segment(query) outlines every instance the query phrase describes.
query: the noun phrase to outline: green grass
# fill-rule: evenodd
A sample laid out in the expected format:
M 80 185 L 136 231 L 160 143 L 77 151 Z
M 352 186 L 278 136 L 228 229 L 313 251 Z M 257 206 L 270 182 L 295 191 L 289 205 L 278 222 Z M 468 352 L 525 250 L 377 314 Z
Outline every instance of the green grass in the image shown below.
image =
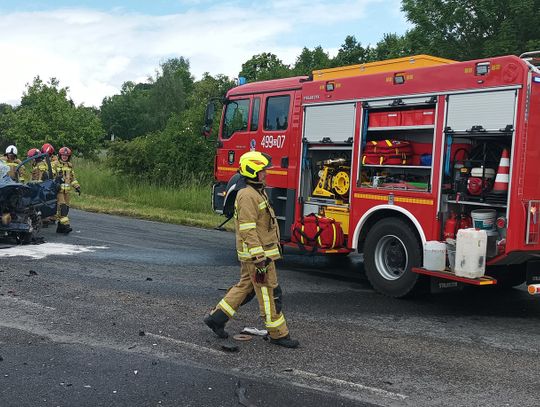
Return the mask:
M 80 209 L 97 212 L 129 216 L 140 218 L 194 226 L 213 227 L 222 222 L 224 218 L 214 213 L 211 208 L 211 187 L 209 183 L 196 180 L 186 185 L 176 187 L 156 185 L 148 182 L 134 180 L 128 177 L 115 174 L 101 162 L 79 159 L 74 161 L 74 167 L 77 178 L 81 185 L 82 196 L 72 195 L 72 206 Z

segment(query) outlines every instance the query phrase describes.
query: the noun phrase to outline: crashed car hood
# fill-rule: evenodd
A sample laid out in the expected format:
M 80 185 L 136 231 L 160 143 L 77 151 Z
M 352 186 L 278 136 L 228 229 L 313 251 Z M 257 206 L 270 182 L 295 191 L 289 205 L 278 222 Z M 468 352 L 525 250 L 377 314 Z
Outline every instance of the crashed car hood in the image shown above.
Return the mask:
M 21 196 L 26 197 L 30 196 L 32 192 L 31 188 L 24 184 L 19 183 L 14 181 L 9 177 L 4 177 L 0 179 L 0 200 L 10 199 L 8 198 L 15 193 L 19 193 Z

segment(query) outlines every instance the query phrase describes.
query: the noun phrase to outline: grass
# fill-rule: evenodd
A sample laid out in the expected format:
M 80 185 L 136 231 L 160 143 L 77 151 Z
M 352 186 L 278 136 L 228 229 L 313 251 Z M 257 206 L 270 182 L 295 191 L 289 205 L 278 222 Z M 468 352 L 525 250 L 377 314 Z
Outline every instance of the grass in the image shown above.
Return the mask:
M 206 182 L 195 180 L 187 185 L 176 187 L 155 185 L 149 182 L 136 181 L 126 176 L 116 175 L 100 161 L 94 161 L 79 159 L 74 161 L 74 167 L 77 178 L 81 185 L 81 197 L 73 193 L 71 206 L 83 210 L 134 217 L 143 219 L 210 228 L 220 224 L 225 218 L 214 213 L 211 207 L 211 186 Z

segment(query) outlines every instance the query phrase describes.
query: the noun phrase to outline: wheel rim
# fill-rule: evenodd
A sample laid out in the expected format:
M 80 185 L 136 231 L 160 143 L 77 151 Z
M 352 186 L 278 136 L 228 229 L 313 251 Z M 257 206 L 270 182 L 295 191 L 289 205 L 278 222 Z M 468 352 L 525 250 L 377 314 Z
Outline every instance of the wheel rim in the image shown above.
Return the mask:
M 393 235 L 387 235 L 380 239 L 375 248 L 375 262 L 377 270 L 384 279 L 392 281 L 401 278 L 407 269 L 408 261 L 408 257 L 406 248 L 402 240 Z

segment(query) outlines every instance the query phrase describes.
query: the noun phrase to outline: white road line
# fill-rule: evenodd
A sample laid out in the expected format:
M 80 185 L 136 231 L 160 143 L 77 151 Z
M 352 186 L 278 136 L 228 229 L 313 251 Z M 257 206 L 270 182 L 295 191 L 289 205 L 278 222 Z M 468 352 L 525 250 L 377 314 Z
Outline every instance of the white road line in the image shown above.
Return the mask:
M 155 338 L 163 340 L 185 347 L 199 352 L 216 354 L 222 356 L 226 353 L 192 343 L 173 338 L 147 332 L 146 331 L 146 335 Z
M 296 369 L 293 369 L 291 374 L 308 380 L 312 382 L 315 381 L 326 384 L 344 386 L 360 391 L 366 391 L 377 395 L 382 397 L 389 398 L 394 400 L 401 401 L 405 400 L 408 396 L 402 394 L 390 392 L 385 390 L 339 379 L 334 378 Z
M 41 304 L 26 300 L 15 297 L 6 296 L 2 296 L 1 298 L 0 296 L 0 300 L 17 302 L 17 303 L 30 306 L 33 307 L 43 309 L 56 311 L 56 308 L 47 306 Z

